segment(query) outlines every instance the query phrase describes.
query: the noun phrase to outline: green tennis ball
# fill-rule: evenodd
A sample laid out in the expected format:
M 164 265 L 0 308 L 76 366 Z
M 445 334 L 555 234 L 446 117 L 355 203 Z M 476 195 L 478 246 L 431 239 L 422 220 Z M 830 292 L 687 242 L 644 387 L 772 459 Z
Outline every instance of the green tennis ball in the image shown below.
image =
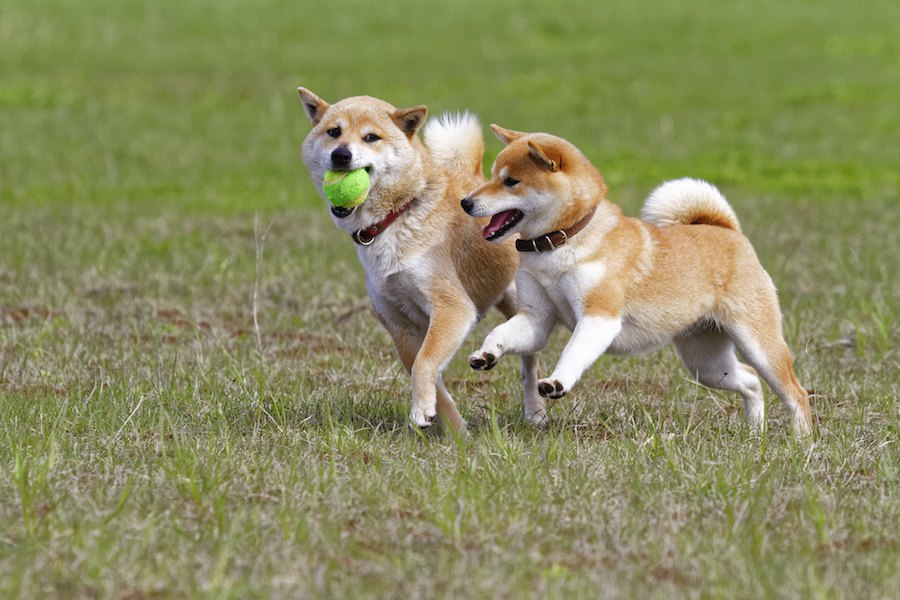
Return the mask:
M 352 171 L 333 171 L 329 170 L 325 172 L 323 183 L 323 191 L 326 197 L 332 205 L 349 209 L 362 204 L 367 196 L 370 184 L 368 173 L 363 167 Z

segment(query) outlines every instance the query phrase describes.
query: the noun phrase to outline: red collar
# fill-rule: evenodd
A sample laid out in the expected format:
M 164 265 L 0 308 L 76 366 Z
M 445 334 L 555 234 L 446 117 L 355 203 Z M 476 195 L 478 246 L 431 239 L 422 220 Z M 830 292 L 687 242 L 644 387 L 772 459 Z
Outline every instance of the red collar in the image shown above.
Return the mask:
M 406 204 L 399 208 L 395 211 L 390 213 L 382 220 L 364 229 L 360 229 L 350 234 L 355 243 L 362 246 L 370 246 L 374 241 L 375 237 L 381 233 L 410 207 L 415 197 Z

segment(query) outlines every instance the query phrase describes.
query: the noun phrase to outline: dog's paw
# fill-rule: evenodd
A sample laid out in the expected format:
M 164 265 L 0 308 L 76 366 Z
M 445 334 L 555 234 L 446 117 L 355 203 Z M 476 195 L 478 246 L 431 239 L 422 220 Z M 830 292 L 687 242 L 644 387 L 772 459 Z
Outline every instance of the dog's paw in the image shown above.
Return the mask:
M 541 408 L 532 412 L 526 411 L 525 419 L 534 427 L 541 428 L 548 424 L 549 418 L 548 412 L 545 408 Z
M 554 379 L 542 379 L 538 381 L 538 393 L 542 396 L 554 399 L 560 398 L 566 395 L 567 391 L 559 381 Z
M 468 361 L 471 368 L 477 370 L 482 370 L 486 371 L 492 369 L 498 363 L 498 359 L 496 355 L 492 353 L 484 351 L 478 351 L 469 356 Z
M 425 428 L 431 426 L 435 420 L 436 414 L 436 410 L 433 406 L 430 410 L 422 407 L 413 406 L 410 413 L 410 421 L 412 425 L 421 428 Z

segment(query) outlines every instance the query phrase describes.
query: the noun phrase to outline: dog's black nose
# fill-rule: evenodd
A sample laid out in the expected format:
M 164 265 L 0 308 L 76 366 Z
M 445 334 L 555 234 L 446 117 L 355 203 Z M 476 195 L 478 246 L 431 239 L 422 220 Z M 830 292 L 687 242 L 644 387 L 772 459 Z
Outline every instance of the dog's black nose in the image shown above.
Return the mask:
M 341 146 L 333 151 L 331 154 L 332 165 L 336 168 L 346 168 L 351 162 L 352 158 L 352 154 L 346 146 Z
M 474 205 L 473 199 L 467 197 L 462 200 L 460 204 L 464 211 L 470 215 Z

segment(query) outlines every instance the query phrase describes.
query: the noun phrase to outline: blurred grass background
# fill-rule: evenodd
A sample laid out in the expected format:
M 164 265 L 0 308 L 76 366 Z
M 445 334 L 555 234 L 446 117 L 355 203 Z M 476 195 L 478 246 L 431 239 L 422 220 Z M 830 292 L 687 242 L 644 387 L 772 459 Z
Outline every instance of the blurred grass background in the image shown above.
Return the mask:
M 415 3 L 220 1 L 8 0 L 0 4 L 0 591 L 4 597 L 666 596 L 893 596 L 898 580 L 897 426 L 900 241 L 900 76 L 897 2 L 569 2 Z M 760 441 L 744 431 L 738 400 L 688 383 L 670 349 L 635 359 L 601 359 L 544 433 L 523 425 L 514 361 L 483 377 L 454 360 L 446 378 L 474 432 L 468 444 L 405 431 L 408 383 L 365 300 L 363 276 L 350 241 L 333 227 L 299 159 L 300 143 L 310 128 L 294 91 L 302 84 L 329 100 L 366 93 L 402 106 L 427 103 L 433 113 L 471 109 L 487 123 L 564 135 L 584 150 L 606 176 L 612 198 L 634 215 L 647 192 L 667 177 L 703 176 L 724 189 L 779 289 L 801 381 L 815 390 L 820 442 L 809 450 L 793 446 L 780 405 L 769 403 L 770 436 Z M 494 315 L 471 334 L 472 347 L 497 322 Z M 253 326 L 253 287 L 259 281 L 259 336 Z M 564 336 L 555 337 L 544 363 L 551 364 Z M 488 165 L 501 144 L 488 138 Z
M 596 4 L 499 1 L 480 6 L 458 1 L 437 9 L 403 1 L 379 6 L 351 0 L 337 9 L 324 2 L 123 2 L 95 0 L 88 2 L 4 2 L 2 32 L 2 193 L 19 201 L 175 201 L 187 207 L 248 208 L 247 192 L 257 206 L 288 206 L 312 193 L 296 161 L 298 140 L 307 132 L 293 90 L 301 83 L 329 99 L 368 93 L 401 105 L 427 103 L 434 112 L 468 108 L 489 121 L 526 130 L 548 130 L 572 139 L 595 159 L 615 189 L 652 186 L 661 179 L 688 173 L 762 193 L 781 192 L 804 198 L 897 197 L 899 135 L 896 58 L 900 52 L 896 26 L 900 11 L 893 2 L 867 2 L 859 6 L 833 2 L 712 3 L 702 0 Z

